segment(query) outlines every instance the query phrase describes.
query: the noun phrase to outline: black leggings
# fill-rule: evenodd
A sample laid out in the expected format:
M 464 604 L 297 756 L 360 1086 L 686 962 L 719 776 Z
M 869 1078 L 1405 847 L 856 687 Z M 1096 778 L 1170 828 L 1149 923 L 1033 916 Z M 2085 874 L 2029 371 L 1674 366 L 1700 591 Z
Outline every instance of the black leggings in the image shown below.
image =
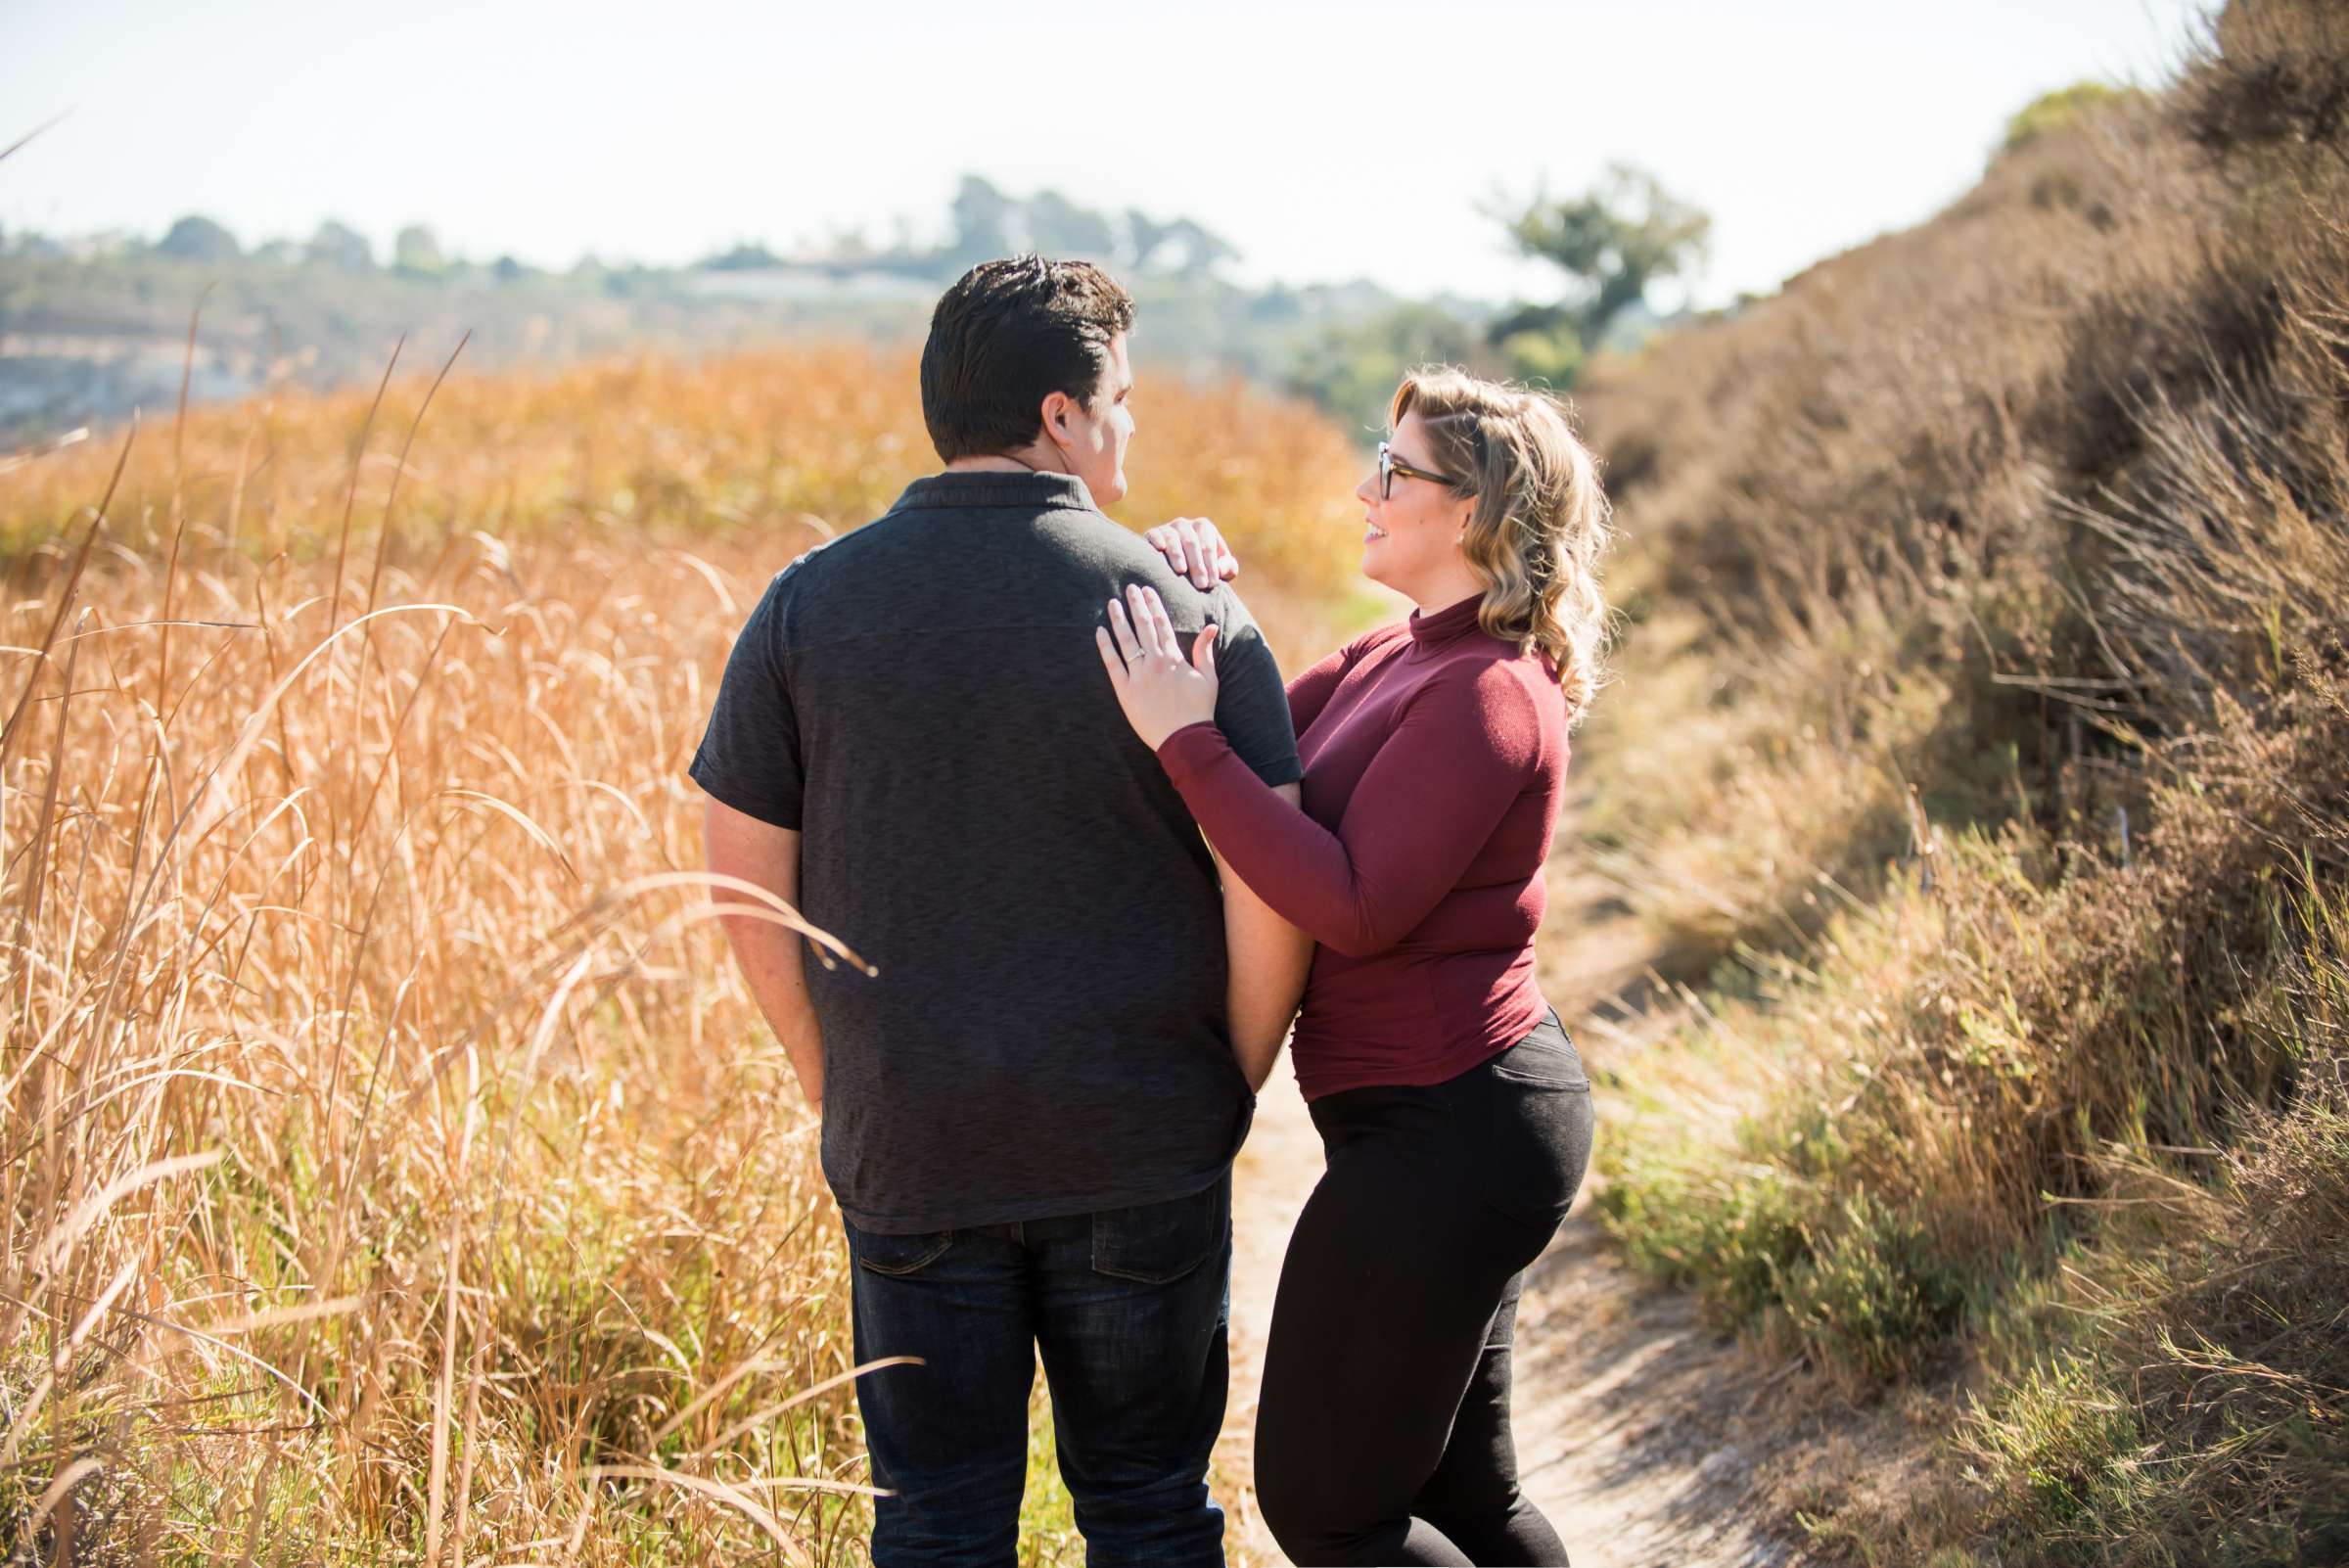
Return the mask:
M 1511 1337 L 1525 1268 L 1548 1244 L 1582 1178 L 1589 1154 L 1593 1114 L 1585 1071 L 1554 1010 L 1531 1035 L 1489 1061 L 1438 1085 L 1365 1087 L 1324 1095 L 1310 1106 L 1325 1146 L 1328 1167 L 1300 1217 L 1284 1260 L 1268 1340 L 1256 1436 L 1257 1491 L 1266 1521 L 1295 1564 L 1566 1564 L 1568 1555 L 1548 1522 L 1519 1492 L 1508 1409 Z

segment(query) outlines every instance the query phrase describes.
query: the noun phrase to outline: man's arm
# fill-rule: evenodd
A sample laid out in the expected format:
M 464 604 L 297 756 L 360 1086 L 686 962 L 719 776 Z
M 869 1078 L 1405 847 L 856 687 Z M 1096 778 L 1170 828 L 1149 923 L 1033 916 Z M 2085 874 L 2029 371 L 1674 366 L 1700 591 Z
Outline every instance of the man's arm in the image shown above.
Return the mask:
M 1227 1021 L 1235 1056 L 1252 1091 L 1260 1090 L 1268 1078 L 1305 989 L 1314 946 L 1313 940 L 1274 912 L 1216 853 L 1221 876 L 1227 952 Z M 1300 807 L 1301 787 L 1294 783 L 1273 787 L 1292 807 Z
M 824 1087 L 824 1056 L 819 1025 L 805 979 L 803 936 L 769 918 L 720 914 L 720 923 L 760 1009 L 787 1054 L 807 1102 L 821 1116 Z M 798 908 L 801 832 L 772 825 L 711 797 L 707 803 L 705 837 L 709 869 L 751 882 Z M 760 905 L 736 889 L 713 888 L 713 902 Z

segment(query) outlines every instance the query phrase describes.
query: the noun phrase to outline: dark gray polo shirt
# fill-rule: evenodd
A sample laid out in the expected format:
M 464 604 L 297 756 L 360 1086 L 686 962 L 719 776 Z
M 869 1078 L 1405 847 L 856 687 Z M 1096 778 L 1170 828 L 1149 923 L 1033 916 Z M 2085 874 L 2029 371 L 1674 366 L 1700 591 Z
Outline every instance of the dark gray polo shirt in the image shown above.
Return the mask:
M 1282 681 L 1259 629 L 1228 587 L 1197 591 L 1141 539 L 1095 510 L 1082 480 L 1055 474 L 946 474 L 914 482 L 885 517 L 804 554 L 774 577 L 738 637 L 690 774 L 713 797 L 802 835 L 802 911 L 878 967 L 878 978 L 806 962 L 826 1049 L 822 1168 L 844 1213 L 861 1228 L 903 1233 L 1071 1214 L 1179 1197 L 1218 1180 L 1242 1142 L 1255 1104 L 1228 1043 L 1221 899 L 1211 858 L 1180 798 L 1122 715 L 1092 637 L 1111 596 L 1134 581 L 1156 586 L 1185 643 L 1210 620 L 1219 625 L 1220 724 L 1240 756 L 1269 784 L 1301 778 Z

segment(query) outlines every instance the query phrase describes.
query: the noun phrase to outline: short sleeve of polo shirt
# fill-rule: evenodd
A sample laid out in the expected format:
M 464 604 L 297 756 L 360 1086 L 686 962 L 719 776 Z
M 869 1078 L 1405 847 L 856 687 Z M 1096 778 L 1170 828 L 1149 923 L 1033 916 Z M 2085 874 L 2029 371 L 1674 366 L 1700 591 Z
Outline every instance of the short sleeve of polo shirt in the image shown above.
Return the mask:
M 778 827 L 796 831 L 802 828 L 805 774 L 798 719 L 785 675 L 782 641 L 783 609 L 791 572 L 778 573 L 746 621 L 728 658 L 702 740 L 687 771 L 710 796 L 738 810 Z
M 1303 776 L 1285 687 L 1275 659 L 1257 624 L 1244 613 L 1223 620 L 1215 646 L 1219 690 L 1215 721 L 1235 754 L 1267 785 L 1277 786 L 1298 782 Z

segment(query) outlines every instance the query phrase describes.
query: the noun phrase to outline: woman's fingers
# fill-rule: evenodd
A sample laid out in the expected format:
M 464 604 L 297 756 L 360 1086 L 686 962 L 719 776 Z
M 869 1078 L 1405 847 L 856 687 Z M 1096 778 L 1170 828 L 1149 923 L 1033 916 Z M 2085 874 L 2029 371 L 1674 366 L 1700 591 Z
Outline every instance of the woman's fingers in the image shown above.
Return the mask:
M 1149 608 L 1154 592 L 1140 585 L 1129 585 L 1126 592 L 1126 607 L 1136 634 L 1142 656 L 1148 658 L 1162 655 L 1166 651 L 1159 624 Z
M 1098 651 L 1115 686 L 1122 691 L 1129 676 L 1126 660 L 1120 655 L 1109 631 L 1105 628 L 1096 627 L 1095 638 Z
M 1143 645 L 1122 598 L 1113 598 L 1109 603 L 1108 613 L 1111 634 L 1114 638 L 1117 650 L 1128 667 L 1143 657 Z
M 1116 660 L 1112 674 L 1122 679 L 1144 673 L 1146 661 L 1163 660 L 1171 669 L 1186 668 L 1215 678 L 1214 648 L 1220 632 L 1210 623 L 1195 642 L 1191 657 L 1186 660 L 1162 595 L 1147 585 L 1131 585 L 1108 606 L 1109 629 L 1096 631 L 1096 642 L 1106 662 Z
M 1144 587 L 1143 592 L 1145 609 L 1156 639 L 1157 651 L 1171 659 L 1180 660 L 1179 642 L 1162 598 L 1154 588 Z
M 1229 579 L 1238 574 L 1239 564 L 1227 541 L 1210 518 L 1178 519 L 1174 525 L 1182 530 L 1192 563 L 1191 581 L 1203 590 L 1213 588 L 1219 580 Z
M 1142 657 L 1146 660 L 1161 653 L 1159 630 L 1149 607 L 1148 590 L 1136 584 L 1128 586 L 1125 593 L 1125 607 L 1135 633 Z
M 1213 589 L 1218 582 L 1237 576 L 1238 560 L 1211 519 L 1180 517 L 1143 531 L 1142 538 L 1166 559 L 1171 569 L 1203 591 Z
M 1192 578 L 1194 585 L 1204 590 L 1214 586 L 1221 573 L 1221 563 L 1229 554 L 1212 519 L 1181 519 L 1188 528 L 1188 539 L 1194 564 Z
M 1216 580 L 1214 526 L 1203 519 L 1179 518 L 1172 525 L 1181 542 L 1187 563 L 1187 574 L 1193 585 L 1203 590 L 1213 587 Z M 1175 569 L 1178 574 L 1186 572 L 1185 564 L 1177 562 Z
M 1159 551 L 1167 560 L 1171 569 L 1179 574 L 1185 571 L 1186 554 L 1183 540 L 1173 523 L 1147 530 L 1143 536 L 1146 542 Z
M 1128 606 L 1125 591 L 1121 590 L 1110 602 L 1108 616 L 1110 628 L 1120 653 L 1131 669 L 1144 655 L 1138 627 Z

